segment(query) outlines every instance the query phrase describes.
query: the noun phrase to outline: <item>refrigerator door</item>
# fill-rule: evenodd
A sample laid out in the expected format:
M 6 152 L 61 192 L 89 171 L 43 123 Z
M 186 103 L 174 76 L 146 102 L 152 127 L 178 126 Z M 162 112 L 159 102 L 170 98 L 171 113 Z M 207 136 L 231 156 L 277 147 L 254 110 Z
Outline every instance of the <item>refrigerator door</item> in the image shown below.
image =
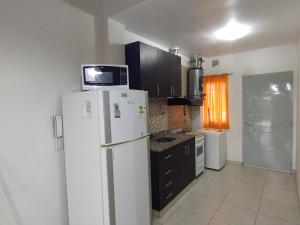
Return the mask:
M 68 200 L 69 225 L 81 225 L 85 224 L 92 225 L 103 225 L 103 218 L 104 218 L 102 202 L 102 180 L 100 172 L 101 168 L 101 157 L 99 149 L 99 145 L 98 110 L 97 105 L 98 97 L 96 92 L 89 91 L 89 92 L 74 93 L 63 96 L 62 102 L 63 116 L 64 140 L 64 153 L 66 173 L 67 194 Z M 86 114 L 84 109 L 88 104 L 89 114 Z
M 151 225 L 151 212 L 150 189 L 149 150 L 149 138 L 145 137 L 137 140 L 105 148 L 101 148 L 101 168 L 103 179 L 103 206 L 105 218 L 105 225 Z
M 124 91 L 120 90 L 121 91 L 99 91 L 99 99 L 100 133 L 101 134 L 100 139 L 101 145 L 104 146 L 112 145 L 122 143 L 144 137 L 148 135 L 148 96 L 147 92 L 143 91 L 131 90 Z

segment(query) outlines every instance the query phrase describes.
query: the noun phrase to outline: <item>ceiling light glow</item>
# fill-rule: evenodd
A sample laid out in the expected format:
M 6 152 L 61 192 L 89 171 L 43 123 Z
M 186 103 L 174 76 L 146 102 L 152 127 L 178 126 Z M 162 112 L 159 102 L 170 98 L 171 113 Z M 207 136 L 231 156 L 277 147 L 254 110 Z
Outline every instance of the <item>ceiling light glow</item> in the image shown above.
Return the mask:
M 222 28 L 213 33 L 215 34 L 214 35 L 217 39 L 222 40 L 229 41 L 233 41 L 243 37 L 250 33 L 251 29 L 250 26 L 242 24 L 239 23 L 234 20 L 231 20 L 229 23 Z

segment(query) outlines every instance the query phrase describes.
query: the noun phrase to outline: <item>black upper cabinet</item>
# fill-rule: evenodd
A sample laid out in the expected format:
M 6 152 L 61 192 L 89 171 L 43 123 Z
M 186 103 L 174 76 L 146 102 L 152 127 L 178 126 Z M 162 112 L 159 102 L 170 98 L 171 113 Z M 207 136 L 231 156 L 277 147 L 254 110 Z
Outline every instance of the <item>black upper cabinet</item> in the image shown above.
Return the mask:
M 150 97 L 181 97 L 181 58 L 168 52 L 159 49 L 148 45 L 141 42 L 135 42 L 125 46 L 126 63 L 129 67 L 129 84 L 131 89 L 144 90 L 148 91 Z
M 156 77 L 157 53 L 157 49 L 145 44 L 138 42 L 134 42 L 136 43 L 129 44 L 125 46 L 125 51 L 126 63 L 129 67 L 129 83 L 130 89 L 143 90 L 147 90 L 150 96 L 159 96 L 159 91 L 156 85 Z

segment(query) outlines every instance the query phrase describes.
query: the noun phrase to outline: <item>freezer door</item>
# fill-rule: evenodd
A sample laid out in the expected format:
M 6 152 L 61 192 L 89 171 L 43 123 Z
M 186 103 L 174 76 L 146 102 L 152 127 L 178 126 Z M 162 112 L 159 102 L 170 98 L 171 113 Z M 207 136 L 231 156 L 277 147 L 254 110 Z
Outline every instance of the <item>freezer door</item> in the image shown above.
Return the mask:
M 103 180 L 103 193 L 104 205 L 105 225 L 151 225 L 150 183 L 149 160 L 149 139 L 147 137 L 134 141 L 121 144 L 106 148 L 101 148 L 101 153 Z
M 99 91 L 99 110 L 101 135 L 100 139 L 101 145 L 108 145 L 121 143 L 137 139 L 148 135 L 148 94 L 144 91 L 129 90 L 127 91 Z

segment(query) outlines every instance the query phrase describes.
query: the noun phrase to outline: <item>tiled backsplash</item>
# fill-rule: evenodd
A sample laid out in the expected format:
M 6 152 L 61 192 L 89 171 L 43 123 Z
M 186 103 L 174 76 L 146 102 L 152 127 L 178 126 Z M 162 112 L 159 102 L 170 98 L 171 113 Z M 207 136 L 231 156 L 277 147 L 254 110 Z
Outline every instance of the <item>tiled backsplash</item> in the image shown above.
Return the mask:
M 168 128 L 170 129 L 174 129 L 181 128 L 185 131 L 189 131 L 192 130 L 192 110 L 190 106 L 182 105 L 184 106 L 168 106 Z
M 191 107 L 187 106 L 167 106 L 167 102 L 166 98 L 149 98 L 149 105 L 150 127 L 150 132 L 153 133 L 159 132 L 164 130 L 171 129 L 181 128 L 184 130 L 191 130 L 192 128 L 192 111 Z
M 192 130 L 192 111 L 191 107 L 187 106 L 167 106 L 167 98 L 149 98 L 149 105 L 150 127 L 150 133 L 154 133 L 169 129 L 183 128 L 185 130 Z M 187 96 L 187 73 L 188 67 L 182 66 L 182 96 Z
M 150 127 L 150 131 L 151 133 L 155 133 L 160 131 L 167 130 L 168 128 L 168 111 L 167 100 L 164 98 L 149 98 L 149 107 Z

